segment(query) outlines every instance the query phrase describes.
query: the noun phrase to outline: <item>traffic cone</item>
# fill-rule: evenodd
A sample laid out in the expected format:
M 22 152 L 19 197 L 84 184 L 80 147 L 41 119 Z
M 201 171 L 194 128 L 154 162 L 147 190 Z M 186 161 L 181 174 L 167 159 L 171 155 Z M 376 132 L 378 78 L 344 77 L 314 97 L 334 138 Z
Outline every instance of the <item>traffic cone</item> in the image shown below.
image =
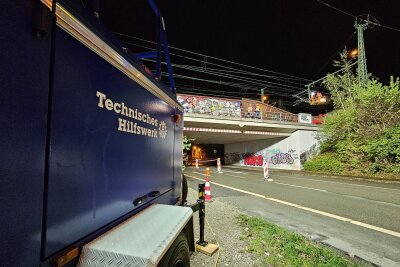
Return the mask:
M 211 202 L 212 200 L 211 194 L 210 181 L 209 177 L 210 173 L 210 169 L 208 167 L 205 172 L 206 174 L 206 180 L 204 192 L 204 197 L 206 202 Z

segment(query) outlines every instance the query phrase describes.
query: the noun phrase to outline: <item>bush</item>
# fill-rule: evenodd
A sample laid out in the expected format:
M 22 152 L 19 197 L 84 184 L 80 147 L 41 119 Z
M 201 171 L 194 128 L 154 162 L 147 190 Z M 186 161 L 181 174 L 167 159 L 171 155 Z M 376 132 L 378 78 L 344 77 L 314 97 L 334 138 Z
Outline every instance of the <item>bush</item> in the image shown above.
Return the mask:
M 385 130 L 380 136 L 372 139 L 369 139 L 366 143 L 362 148 L 367 160 L 371 162 L 370 170 L 375 173 L 379 172 L 394 173 L 400 173 L 400 127 L 396 127 Z
M 341 174 L 343 172 L 344 168 L 344 164 L 338 160 L 336 155 L 332 153 L 326 153 L 324 154 L 318 155 L 313 158 L 305 163 L 304 166 L 304 170 L 309 171 L 321 172 L 325 172 L 337 174 Z

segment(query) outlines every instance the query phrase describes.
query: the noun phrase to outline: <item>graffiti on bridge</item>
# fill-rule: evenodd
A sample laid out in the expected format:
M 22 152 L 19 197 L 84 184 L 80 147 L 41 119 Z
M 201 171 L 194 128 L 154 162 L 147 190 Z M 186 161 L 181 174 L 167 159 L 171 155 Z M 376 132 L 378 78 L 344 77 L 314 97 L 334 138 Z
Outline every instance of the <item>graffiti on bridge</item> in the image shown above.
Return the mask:
M 277 153 L 277 154 L 271 157 L 271 160 L 272 164 L 276 165 L 279 164 L 287 164 L 292 165 L 294 162 L 294 160 L 292 156 L 288 153 Z
M 225 164 L 234 164 L 240 162 L 241 158 L 242 158 L 241 153 L 237 152 L 233 152 L 231 153 L 226 153 L 224 157 L 225 159 Z
M 281 153 L 279 149 L 270 149 L 275 152 L 275 156 L 267 157 L 267 155 L 259 152 L 249 152 L 245 153 L 235 152 L 225 154 L 225 164 L 231 164 L 240 163 L 241 165 L 254 166 L 263 166 L 264 161 L 267 161 L 274 165 L 286 164 L 289 165 L 294 165 L 295 160 L 299 159 L 299 157 L 296 150 L 292 149 L 288 150 L 288 153 Z
M 180 95 L 177 98 L 184 108 L 185 113 L 195 113 L 211 115 L 217 116 L 221 116 L 240 117 L 241 114 L 240 103 L 239 101 L 227 100 L 218 99 L 214 98 L 209 98 L 200 96 Z
M 261 155 L 256 155 L 251 153 L 249 154 L 244 155 L 244 165 L 261 166 L 263 165 L 263 156 Z

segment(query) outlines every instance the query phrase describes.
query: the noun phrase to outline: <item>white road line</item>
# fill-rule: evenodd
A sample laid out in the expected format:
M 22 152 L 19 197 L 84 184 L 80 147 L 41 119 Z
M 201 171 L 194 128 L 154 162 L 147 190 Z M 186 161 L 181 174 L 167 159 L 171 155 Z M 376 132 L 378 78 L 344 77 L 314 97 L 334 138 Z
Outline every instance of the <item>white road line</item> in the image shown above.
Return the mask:
M 351 183 L 340 182 L 330 181 L 325 181 L 317 179 L 307 178 L 294 177 L 281 175 L 276 174 L 274 177 L 282 177 L 292 179 L 297 179 L 313 181 L 328 183 L 340 184 L 345 185 L 352 185 L 362 187 L 374 188 L 388 190 L 400 191 L 400 189 L 390 188 L 376 186 L 362 185 Z M 232 166 L 224 166 L 224 168 L 242 169 L 244 168 Z M 253 168 L 256 170 L 257 170 L 257 168 Z M 250 170 L 249 168 L 248 170 Z M 273 170 L 272 168 L 271 170 Z
M 223 168 L 223 171 L 226 172 L 232 173 L 243 174 L 248 174 L 246 172 L 234 171 L 229 171 L 225 169 L 227 168 Z
M 320 189 L 307 187 L 295 185 L 288 184 L 276 182 L 274 183 L 276 184 L 288 186 L 302 188 L 306 189 L 319 191 L 324 192 L 329 192 L 326 190 Z
M 230 174 L 225 173 L 226 176 L 228 176 L 240 178 L 244 178 L 246 177 L 240 176 L 238 176 Z
M 225 169 L 229 168 L 228 169 L 240 170 L 243 171 L 247 172 L 245 171 L 251 171 L 249 172 L 253 171 L 253 169 L 256 171 L 262 171 L 262 170 L 261 166 L 260 168 L 253 167 L 255 168 L 249 168 L 245 169 L 247 168 L 236 167 L 223 165 L 224 170 Z
M 226 188 L 239 192 L 240 192 L 261 198 L 271 201 L 283 204 L 289 206 L 308 211 L 317 214 L 335 219 L 346 222 L 363 227 L 369 229 L 373 230 L 400 238 L 400 233 L 380 227 L 357 221 L 344 217 L 311 208 L 306 207 L 293 203 L 281 200 L 275 198 L 271 198 L 266 196 L 255 193 L 240 189 L 225 185 L 213 182 L 213 184 Z M 202 181 L 206 181 L 200 178 L 188 175 L 190 177 Z
M 218 185 L 222 187 L 230 189 L 236 191 L 244 193 L 258 197 L 263 198 L 265 198 L 265 196 L 255 193 L 251 192 L 236 188 L 225 185 L 220 184 L 215 182 L 212 182 L 212 184 Z M 205 181 L 205 180 L 200 178 L 188 175 L 187 175 L 188 177 L 202 181 L 206 182 Z
M 193 171 L 192 172 L 200 175 L 207 176 L 206 174 L 201 173 Z M 208 177 L 214 177 L 212 175 L 208 175 Z
M 281 177 L 291 179 L 297 179 L 304 180 L 321 182 L 325 183 L 329 183 L 347 185 L 351 185 L 355 186 L 372 188 L 388 190 L 400 191 L 400 189 L 388 188 L 376 186 L 362 185 L 352 183 L 348 183 L 331 181 L 326 181 L 317 179 L 307 178 L 293 177 L 289 176 L 277 175 L 272 175 L 275 177 Z

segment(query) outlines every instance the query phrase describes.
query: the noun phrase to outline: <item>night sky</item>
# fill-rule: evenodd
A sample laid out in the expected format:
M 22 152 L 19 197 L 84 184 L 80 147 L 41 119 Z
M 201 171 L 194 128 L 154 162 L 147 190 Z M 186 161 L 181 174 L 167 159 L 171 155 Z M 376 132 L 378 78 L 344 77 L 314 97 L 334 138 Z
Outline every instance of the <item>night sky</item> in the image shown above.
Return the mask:
M 349 50 L 357 46 L 357 33 L 350 38 L 355 31 L 353 18 L 320 3 L 316 0 L 282 0 L 268 1 L 254 0 L 250 1 L 224 0 L 176 0 L 172 1 L 157 1 L 166 22 L 169 45 L 176 47 L 261 68 L 314 80 L 324 76 L 327 72 L 336 70 L 331 67 L 331 59 L 338 59 L 338 54 L 346 45 Z M 147 1 L 112 0 L 114 1 L 100 1 L 100 21 L 113 31 L 154 41 L 156 20 Z M 364 32 L 368 72 L 370 72 L 384 82 L 388 81 L 390 75 L 400 77 L 400 32 L 376 26 Z M 361 0 L 343 1 L 323 0 L 329 4 L 354 15 L 371 14 L 383 25 L 400 29 L 400 0 Z M 139 51 L 139 47 L 132 46 L 130 49 Z

